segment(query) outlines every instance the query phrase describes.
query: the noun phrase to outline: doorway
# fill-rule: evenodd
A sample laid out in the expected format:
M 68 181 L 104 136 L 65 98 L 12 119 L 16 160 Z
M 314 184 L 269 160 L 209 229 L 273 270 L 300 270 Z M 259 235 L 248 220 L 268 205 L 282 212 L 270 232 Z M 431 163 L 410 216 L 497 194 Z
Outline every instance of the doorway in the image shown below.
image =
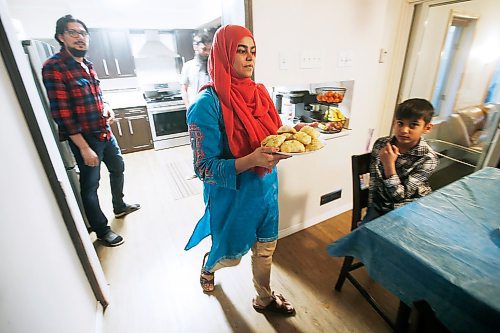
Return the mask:
M 494 149 L 499 143 L 494 140 L 498 125 L 499 100 L 494 100 L 494 80 L 499 55 L 496 41 L 500 35 L 500 25 L 495 14 L 500 10 L 500 4 L 485 0 L 470 0 L 442 1 L 422 2 L 414 6 L 414 14 L 398 97 L 398 103 L 410 98 L 424 98 L 430 101 L 436 109 L 433 120 L 434 128 L 426 137 L 436 151 L 441 157 L 439 170 L 448 179 L 444 185 L 487 165 L 496 164 L 498 160 L 498 149 Z M 491 104 L 485 106 L 486 98 Z M 493 156 L 491 151 L 497 151 Z
M 441 52 L 438 72 L 431 101 L 435 109 L 435 116 L 440 116 L 447 118 L 452 112 L 469 51 L 471 46 L 476 24 L 477 18 L 462 16 L 458 14 L 452 14 L 451 19 L 451 23 L 448 27 L 444 46 Z

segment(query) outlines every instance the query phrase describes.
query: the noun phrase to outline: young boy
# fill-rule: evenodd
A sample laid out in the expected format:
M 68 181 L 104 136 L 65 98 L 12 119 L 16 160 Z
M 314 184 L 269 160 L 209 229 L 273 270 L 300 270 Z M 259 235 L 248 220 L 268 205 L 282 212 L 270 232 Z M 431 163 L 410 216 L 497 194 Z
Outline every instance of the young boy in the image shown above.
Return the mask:
M 432 191 L 429 182 L 429 177 L 438 165 L 438 159 L 435 153 L 422 137 L 422 135 L 428 133 L 432 127 L 431 121 L 434 111 L 433 105 L 424 99 L 414 98 L 405 101 L 398 105 L 395 114 L 395 120 L 393 126 L 393 136 L 379 138 L 374 144 L 371 155 L 369 199 L 367 212 L 361 224 L 368 222 L 392 210 L 428 194 Z

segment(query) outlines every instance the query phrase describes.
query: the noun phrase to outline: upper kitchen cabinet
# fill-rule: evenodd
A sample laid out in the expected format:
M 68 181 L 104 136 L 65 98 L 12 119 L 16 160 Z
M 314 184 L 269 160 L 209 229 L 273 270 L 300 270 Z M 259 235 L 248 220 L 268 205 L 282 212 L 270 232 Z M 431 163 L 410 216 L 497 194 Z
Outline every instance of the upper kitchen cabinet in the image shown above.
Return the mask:
M 178 54 L 182 57 L 184 62 L 191 60 L 194 56 L 193 41 L 193 36 L 196 30 L 188 29 L 176 29 L 175 32 L 175 36 Z
M 102 29 L 89 29 L 91 39 L 88 53 L 88 57 L 92 62 L 99 78 L 104 79 L 132 77 L 136 76 L 135 69 L 135 64 L 130 45 L 128 30 Z

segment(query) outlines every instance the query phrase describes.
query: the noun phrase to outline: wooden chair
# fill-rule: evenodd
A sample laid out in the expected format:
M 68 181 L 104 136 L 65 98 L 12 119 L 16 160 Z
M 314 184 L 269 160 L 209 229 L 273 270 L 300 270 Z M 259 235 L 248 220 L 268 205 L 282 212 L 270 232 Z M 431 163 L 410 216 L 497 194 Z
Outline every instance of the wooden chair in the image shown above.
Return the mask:
M 354 262 L 354 258 L 350 256 L 346 256 L 337 281 L 335 287 L 335 291 L 340 291 L 346 279 L 350 281 L 354 287 L 355 287 L 374 309 L 388 324 L 396 332 L 404 332 L 407 328 L 408 321 L 411 309 L 404 303 L 400 301 L 396 322 L 393 322 L 387 315 L 382 308 L 360 283 L 356 279 L 351 272 L 364 266 L 362 262 Z M 351 156 L 352 164 L 353 204 L 351 224 L 351 231 L 357 228 L 357 224 L 362 218 L 362 214 L 363 208 L 367 207 L 368 201 L 368 184 L 362 184 L 360 177 L 369 172 L 370 161 L 371 157 L 370 153 L 359 155 L 355 155 Z

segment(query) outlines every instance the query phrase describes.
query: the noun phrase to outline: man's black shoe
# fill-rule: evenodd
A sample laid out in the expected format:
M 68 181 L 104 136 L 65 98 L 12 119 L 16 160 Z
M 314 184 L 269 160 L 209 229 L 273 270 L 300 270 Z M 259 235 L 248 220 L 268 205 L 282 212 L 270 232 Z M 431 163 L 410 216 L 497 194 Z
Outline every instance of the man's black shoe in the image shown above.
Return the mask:
M 138 210 L 141 208 L 140 204 L 133 204 L 129 205 L 126 205 L 124 209 L 120 212 L 115 212 L 115 218 L 121 218 L 127 215 L 128 214 Z
M 112 247 L 118 246 L 124 243 L 124 239 L 122 237 L 111 230 L 109 230 L 104 236 L 100 237 L 97 238 L 106 245 Z

